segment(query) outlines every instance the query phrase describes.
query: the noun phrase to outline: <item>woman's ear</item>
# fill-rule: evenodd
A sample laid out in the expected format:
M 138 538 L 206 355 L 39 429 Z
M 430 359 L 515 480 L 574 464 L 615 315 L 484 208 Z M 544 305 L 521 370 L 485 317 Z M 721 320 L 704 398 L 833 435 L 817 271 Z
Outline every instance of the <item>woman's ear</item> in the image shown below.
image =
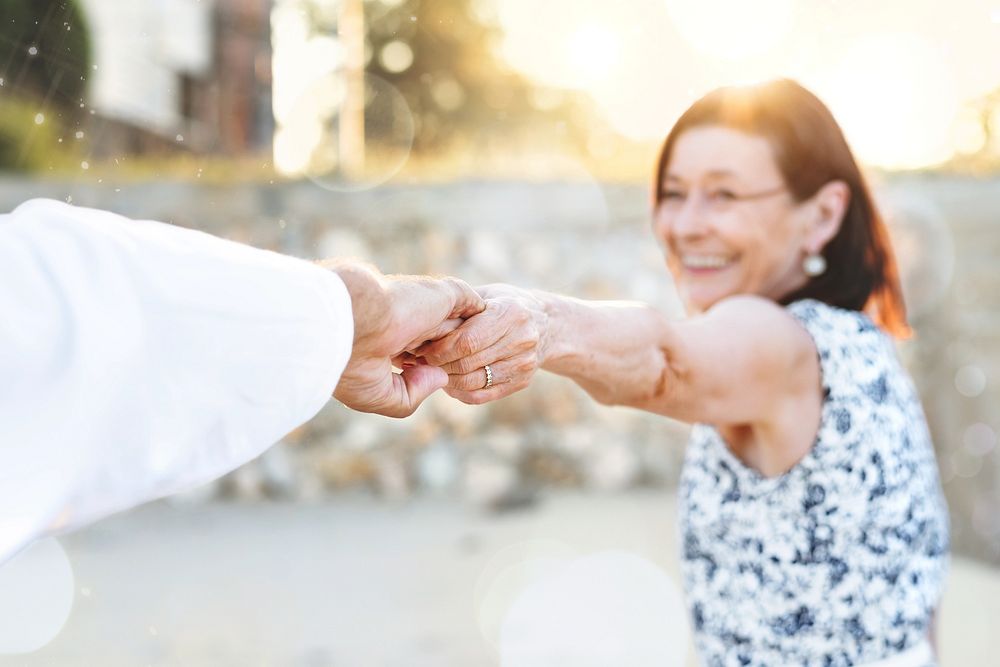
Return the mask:
M 848 185 L 844 181 L 836 180 L 823 185 L 813 198 L 814 214 L 807 235 L 807 249 L 811 252 L 817 252 L 823 247 L 838 233 L 850 202 L 851 191 Z

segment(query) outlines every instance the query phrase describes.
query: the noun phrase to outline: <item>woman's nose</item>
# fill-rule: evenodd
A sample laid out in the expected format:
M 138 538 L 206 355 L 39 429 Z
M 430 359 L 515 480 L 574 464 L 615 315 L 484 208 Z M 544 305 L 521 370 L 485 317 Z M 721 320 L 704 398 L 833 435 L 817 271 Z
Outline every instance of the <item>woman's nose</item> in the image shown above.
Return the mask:
M 657 233 L 663 237 L 672 236 L 679 238 L 687 238 L 701 236 L 706 232 L 708 224 L 703 207 L 699 206 L 695 197 L 688 197 L 684 202 L 670 207 L 661 207 L 657 215 Z

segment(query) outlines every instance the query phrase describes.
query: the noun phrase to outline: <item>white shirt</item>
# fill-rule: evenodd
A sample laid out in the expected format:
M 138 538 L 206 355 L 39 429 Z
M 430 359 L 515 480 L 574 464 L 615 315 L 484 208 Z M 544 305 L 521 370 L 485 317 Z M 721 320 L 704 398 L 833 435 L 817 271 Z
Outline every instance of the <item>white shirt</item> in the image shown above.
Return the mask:
M 338 276 L 313 264 L 162 223 L 130 220 L 110 213 L 35 199 L 0 217 L 0 564 L 39 536 L 76 528 L 120 510 L 212 480 L 254 458 L 295 427 L 313 417 L 329 399 L 349 358 L 353 333 L 350 297 Z

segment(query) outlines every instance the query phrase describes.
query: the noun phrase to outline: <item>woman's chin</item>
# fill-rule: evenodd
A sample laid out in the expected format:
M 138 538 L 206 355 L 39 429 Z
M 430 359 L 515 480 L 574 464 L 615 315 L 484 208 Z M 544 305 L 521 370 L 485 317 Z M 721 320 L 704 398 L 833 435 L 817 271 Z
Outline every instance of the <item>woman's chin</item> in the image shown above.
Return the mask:
M 689 313 L 700 313 L 704 312 L 723 299 L 736 293 L 719 290 L 714 290 L 700 289 L 696 287 L 689 287 L 683 291 L 683 300 Z

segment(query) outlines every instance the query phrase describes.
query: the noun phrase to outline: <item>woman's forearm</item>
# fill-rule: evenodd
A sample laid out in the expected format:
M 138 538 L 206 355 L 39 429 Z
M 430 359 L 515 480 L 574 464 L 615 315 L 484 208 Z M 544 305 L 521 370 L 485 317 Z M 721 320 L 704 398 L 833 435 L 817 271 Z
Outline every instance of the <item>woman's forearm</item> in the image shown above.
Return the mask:
M 537 291 L 545 313 L 545 330 L 542 337 L 541 368 L 571 378 L 600 403 L 641 407 L 660 401 L 668 387 L 670 325 L 664 316 L 649 306 L 635 302 L 615 301 L 586 301 Z
M 779 304 L 756 296 L 734 296 L 721 301 L 704 314 L 678 321 L 670 321 L 651 307 L 639 303 L 586 301 L 499 284 L 477 288 L 486 301 L 486 310 L 441 339 L 423 346 L 415 353 L 449 374 L 449 394 L 467 403 L 476 404 L 498 399 L 526 387 L 538 367 L 571 378 L 600 403 L 624 405 L 692 423 L 772 424 L 782 410 L 801 408 L 803 401 L 819 400 L 819 369 L 811 336 Z M 485 365 L 491 366 L 493 383 L 485 383 Z

